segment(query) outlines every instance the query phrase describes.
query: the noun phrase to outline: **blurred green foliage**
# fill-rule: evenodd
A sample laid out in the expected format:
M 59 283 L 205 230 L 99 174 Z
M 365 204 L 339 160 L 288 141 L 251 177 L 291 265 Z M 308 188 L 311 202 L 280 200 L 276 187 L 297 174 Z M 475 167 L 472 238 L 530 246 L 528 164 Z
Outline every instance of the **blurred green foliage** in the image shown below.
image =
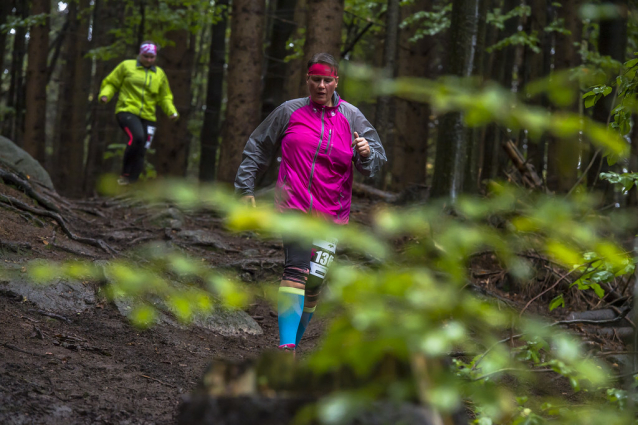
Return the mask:
M 523 285 L 535 271 L 523 254 L 530 252 L 545 255 L 580 276 L 581 284 L 592 288 L 591 281 L 605 279 L 599 272 L 619 273 L 633 269 L 633 258 L 606 236 L 615 231 L 622 220 L 601 220 L 591 212 L 596 200 L 581 194 L 570 200 L 553 198 L 494 183 L 486 199 L 462 198 L 453 210 L 440 203 L 377 211 L 370 228 L 358 225 L 338 226 L 301 214 L 280 214 L 269 204 L 250 209 L 219 187 L 196 186 L 182 181 L 166 181 L 141 187 L 137 195 L 149 201 L 165 200 L 184 210 L 213 209 L 224 215 L 227 229 L 237 232 L 253 231 L 265 237 L 281 235 L 312 240 L 317 235 L 332 235 L 349 251 L 350 262 L 336 261 L 331 270 L 330 287 L 318 312 L 327 316 L 329 325 L 321 345 L 307 360 L 319 373 L 338 369 L 345 364 L 362 377 L 372 373 L 376 364 L 389 354 L 412 365 L 418 384 L 416 394 L 400 382 L 390 391 L 397 400 L 417 398 L 445 414 L 469 402 L 477 416 L 476 423 L 542 423 L 549 418 L 555 423 L 573 423 L 573 417 L 588 417 L 587 423 L 605 423 L 611 410 L 620 418 L 627 418 L 617 404 L 605 407 L 610 376 L 605 364 L 584 355 L 580 342 L 557 327 L 523 315 L 469 290 L 468 265 L 475 254 L 489 252 Z M 115 260 L 102 265 L 71 263 L 54 267 L 35 265 L 29 269 L 32 277 L 39 280 L 61 273 L 107 280 L 109 297 L 127 297 L 139 301 L 130 319 L 142 327 L 152 324 L 158 313 L 149 297 L 161 297 L 178 319 L 187 324 L 196 314 L 203 314 L 219 305 L 235 308 L 245 305 L 253 296 L 245 286 L 191 258 L 156 247 L 137 254 L 145 261 Z M 587 407 L 562 400 L 558 409 L 554 401 L 518 398 L 528 395 L 502 384 L 504 375 L 513 376 L 527 388 L 543 384 L 536 377 L 550 373 L 564 376 L 575 390 L 586 393 Z M 372 376 L 370 388 L 328 395 L 319 411 L 324 423 L 336 424 L 379 394 Z M 452 352 L 461 353 L 449 367 L 443 361 Z M 426 362 L 432 370 L 429 374 L 420 374 L 418 364 Z M 120 189 L 106 180 L 103 189 Z M 184 286 L 174 287 L 170 281 L 180 281 Z

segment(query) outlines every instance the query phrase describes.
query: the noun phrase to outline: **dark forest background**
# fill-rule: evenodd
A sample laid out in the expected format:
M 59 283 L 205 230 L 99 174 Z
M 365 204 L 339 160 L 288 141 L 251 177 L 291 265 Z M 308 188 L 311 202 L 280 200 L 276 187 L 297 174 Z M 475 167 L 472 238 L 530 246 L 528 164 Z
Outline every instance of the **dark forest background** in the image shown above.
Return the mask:
M 342 65 L 364 64 L 389 77 L 418 77 L 432 79 L 450 75 L 474 78 L 473 84 L 486 85 L 495 82 L 517 95 L 520 101 L 545 108 L 550 115 L 561 109 L 589 116 L 601 123 L 627 127 L 624 135 L 632 153 L 630 158 L 612 165 L 585 139 L 564 141 L 544 134 L 532 139 L 527 129 L 515 130 L 495 124 L 467 129 L 462 112 L 437 116 L 428 104 L 384 96 L 356 102 L 380 133 L 390 159 L 381 175 L 365 184 L 396 192 L 417 186 L 431 186 L 433 195 L 481 192 L 487 179 L 503 178 L 557 193 L 570 193 L 578 186 L 606 190 L 605 203 L 636 203 L 636 196 L 616 192 L 598 177 L 601 171 L 638 172 L 638 132 L 631 130 L 632 114 L 619 124 L 611 109 L 619 94 L 612 84 L 623 68 L 621 64 L 633 57 L 637 42 L 636 5 L 631 0 L 586 3 L 582 0 L 391 0 L 384 1 L 340 0 L 187 0 L 79 0 L 68 2 L 41 0 L 3 0 L 0 6 L 0 132 L 38 159 L 49 172 L 59 193 L 73 197 L 92 196 L 98 176 L 106 172 L 118 173 L 124 138 L 114 119 L 115 100 L 104 106 L 96 101 L 101 81 L 120 61 L 135 57 L 141 40 L 152 39 L 161 46 L 158 63 L 167 73 L 181 118 L 173 124 L 158 111 L 159 126 L 146 175 L 186 176 L 204 181 L 232 182 L 248 135 L 268 113 L 285 100 L 307 95 L 305 85 L 305 62 L 315 52 L 326 51 L 341 59 Z M 360 98 L 360 86 L 350 84 L 346 66 L 342 71 L 339 91 L 344 99 Z M 594 106 L 581 96 L 591 91 L 592 81 L 584 85 L 582 75 L 597 75 L 601 99 Z M 545 95 L 534 96 L 524 89 L 530 82 L 550 77 L 554 82 Z M 555 102 L 567 88 L 580 94 Z M 262 186 L 272 181 L 274 172 L 265 175 Z

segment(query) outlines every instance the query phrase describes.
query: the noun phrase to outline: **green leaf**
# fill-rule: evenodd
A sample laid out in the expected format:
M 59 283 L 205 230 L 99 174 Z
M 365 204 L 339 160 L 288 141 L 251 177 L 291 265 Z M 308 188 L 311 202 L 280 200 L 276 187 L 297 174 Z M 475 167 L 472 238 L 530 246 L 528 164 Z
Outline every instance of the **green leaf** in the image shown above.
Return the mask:
M 551 301 L 549 305 L 549 310 L 551 311 L 559 307 L 565 307 L 565 303 L 564 298 L 562 294 L 560 294 Z

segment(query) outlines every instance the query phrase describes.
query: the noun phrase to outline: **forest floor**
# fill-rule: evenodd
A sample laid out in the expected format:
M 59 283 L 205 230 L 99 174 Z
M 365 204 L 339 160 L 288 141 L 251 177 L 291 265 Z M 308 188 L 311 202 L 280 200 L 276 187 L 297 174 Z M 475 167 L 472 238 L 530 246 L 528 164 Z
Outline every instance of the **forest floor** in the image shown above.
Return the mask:
M 132 326 L 113 304 L 98 297 L 82 311 L 67 315 L 47 313 L 23 297 L 2 289 L 0 278 L 0 424 L 173 424 L 181 396 L 193 390 L 213 357 L 236 359 L 255 356 L 277 345 L 277 318 L 273 308 L 265 298 L 256 300 L 246 311 L 261 327 L 263 334 L 227 336 L 201 328 L 178 329 L 162 323 L 143 331 Z M 229 267 L 248 285 L 277 285 L 283 263 L 283 249 L 279 240 L 262 240 L 251 234 L 233 234 L 224 229 L 221 219 L 210 214 L 184 214 L 167 205 L 148 207 L 121 199 L 97 198 L 73 201 L 57 198 L 64 209 L 69 227 L 83 237 L 101 239 L 122 253 L 153 240 L 168 244 L 214 267 Z M 75 258 L 106 260 L 113 258 L 99 247 L 86 245 L 69 239 L 52 219 L 34 216 L 3 205 L 0 217 L 0 261 L 20 270 L 28 261 L 38 258 L 57 261 Z M 507 287 L 507 275 L 488 254 L 472 265 L 475 289 L 520 309 L 533 295 Z M 351 219 L 364 224 L 368 222 L 370 211 L 383 204 L 357 197 L 353 202 Z M 312 321 L 299 352 L 301 356 L 313 350 L 322 335 L 324 320 Z M 216 237 L 213 243 L 195 244 L 179 235 L 203 230 Z M 13 186 L 0 184 L 0 194 L 36 204 Z M 617 349 L 620 343 L 610 339 L 603 342 L 611 349 Z M 538 302 L 546 305 L 549 293 Z

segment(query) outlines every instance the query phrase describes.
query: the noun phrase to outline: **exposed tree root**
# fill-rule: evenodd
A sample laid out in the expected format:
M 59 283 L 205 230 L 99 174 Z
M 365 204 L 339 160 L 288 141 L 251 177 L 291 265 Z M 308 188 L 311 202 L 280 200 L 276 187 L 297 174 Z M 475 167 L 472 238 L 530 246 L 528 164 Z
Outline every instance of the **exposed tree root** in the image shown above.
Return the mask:
M 41 205 L 47 209 L 56 213 L 60 213 L 60 208 L 56 204 L 39 193 L 35 191 L 28 181 L 25 181 L 15 174 L 6 171 L 0 168 L 0 178 L 6 182 L 12 183 L 22 190 L 30 197 L 35 200 Z
M 52 218 L 58 223 L 66 235 L 73 240 L 93 246 L 99 247 L 107 253 L 110 254 L 115 254 L 118 252 L 100 239 L 94 239 L 75 235 L 68 227 L 63 218 L 58 214 L 54 212 L 33 207 L 15 198 L 5 195 L 0 194 L 0 202 L 13 206 L 40 216 Z

